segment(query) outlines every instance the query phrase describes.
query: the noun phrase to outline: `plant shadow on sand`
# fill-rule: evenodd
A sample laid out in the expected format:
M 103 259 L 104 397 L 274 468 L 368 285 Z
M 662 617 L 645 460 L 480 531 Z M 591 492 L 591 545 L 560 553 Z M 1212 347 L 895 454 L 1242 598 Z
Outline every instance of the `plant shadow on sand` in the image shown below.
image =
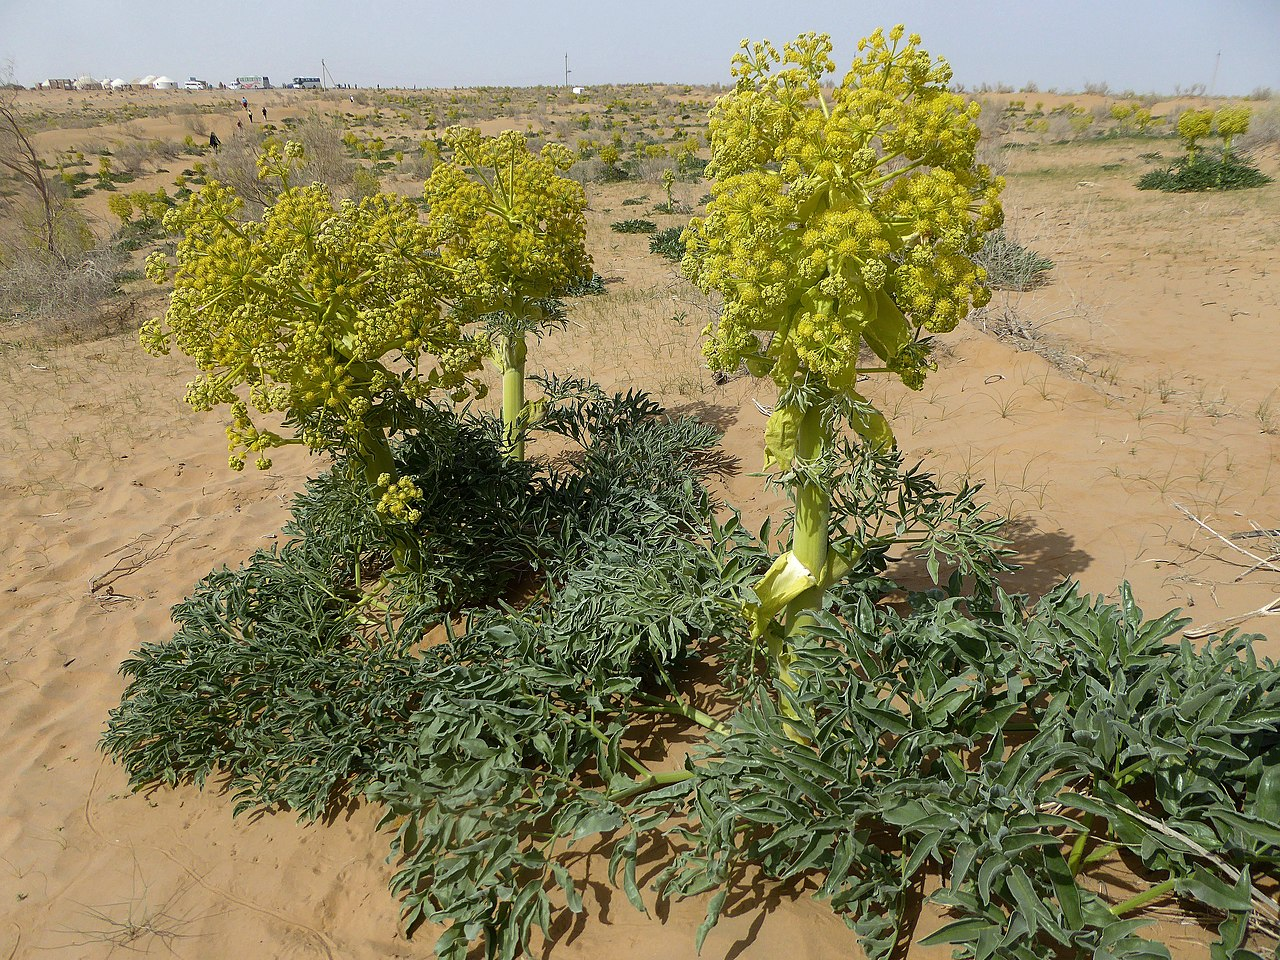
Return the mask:
M 1065 580 L 1073 578 L 1089 566 L 1094 557 L 1076 546 L 1074 538 L 1062 531 L 1043 531 L 1027 519 L 1011 519 L 1004 525 L 1003 532 L 1014 552 L 1010 560 L 1018 568 L 998 578 L 1005 590 L 1025 593 L 1034 599 L 1045 594 Z M 923 557 L 912 554 L 890 564 L 888 574 L 905 587 L 912 589 L 924 589 L 932 586 Z
M 731 406 L 711 403 L 704 401 L 694 401 L 669 408 L 668 413 L 673 416 L 691 416 L 705 423 L 712 425 L 723 435 L 738 419 L 739 410 Z
M 610 926 L 614 921 L 614 898 L 619 889 L 607 877 L 610 841 L 602 841 L 576 852 L 565 860 L 585 894 L 583 910 L 575 915 L 564 909 L 555 916 L 540 949 L 529 951 L 545 960 L 552 960 L 557 949 L 574 942 L 583 932 L 596 925 Z M 749 924 L 726 948 L 723 960 L 736 960 L 746 952 L 757 938 L 768 916 L 783 906 L 817 890 L 821 881 L 815 876 L 782 881 L 767 880 L 752 868 L 746 868 L 733 878 L 731 891 L 721 911 L 721 918 L 751 917 Z M 673 838 L 651 837 L 643 845 L 637 861 L 637 883 L 642 891 L 647 890 L 682 848 Z M 651 920 L 663 925 L 671 922 L 671 899 L 660 898 L 646 903 Z M 623 900 L 621 910 L 634 913 L 634 908 Z M 482 949 L 468 956 L 478 959 L 484 955 Z

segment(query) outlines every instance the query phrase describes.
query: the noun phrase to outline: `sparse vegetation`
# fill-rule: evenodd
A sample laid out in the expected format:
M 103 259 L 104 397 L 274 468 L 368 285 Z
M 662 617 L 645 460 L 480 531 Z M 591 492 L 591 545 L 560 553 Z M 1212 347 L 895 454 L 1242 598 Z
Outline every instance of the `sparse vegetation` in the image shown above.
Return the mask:
M 657 231 L 657 227 L 653 220 L 639 218 L 613 222 L 611 228 L 613 232 L 627 234 L 652 234 Z
M 686 246 L 683 237 L 686 227 L 675 226 L 658 231 L 652 238 L 649 245 L 650 252 L 676 262 L 681 261 L 686 251 Z
M 988 234 L 975 258 L 976 262 L 986 270 L 986 281 L 993 289 L 1019 291 L 1030 290 L 1047 283 L 1054 264 L 1052 260 L 1039 254 L 1008 237 L 1004 230 L 995 230 Z

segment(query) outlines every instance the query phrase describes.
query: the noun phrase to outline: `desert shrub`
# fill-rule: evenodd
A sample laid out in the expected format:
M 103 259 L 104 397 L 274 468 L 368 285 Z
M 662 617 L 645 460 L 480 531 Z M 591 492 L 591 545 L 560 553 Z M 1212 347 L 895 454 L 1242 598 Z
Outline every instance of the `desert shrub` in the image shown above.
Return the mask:
M 1174 192 L 1187 192 L 1242 189 L 1256 187 L 1272 182 L 1272 178 L 1259 171 L 1247 155 L 1239 153 L 1226 154 L 1200 150 L 1194 154 L 1188 153 L 1174 160 L 1167 168 L 1146 172 L 1137 182 L 1138 189 Z
M 1041 255 L 1012 239 L 1001 229 L 989 233 L 974 260 L 987 271 L 986 282 L 994 289 L 1021 291 L 1029 290 L 1048 282 L 1048 275 L 1054 265 L 1052 260 Z
M 613 222 L 610 227 L 615 233 L 632 234 L 651 234 L 656 232 L 657 226 L 652 220 L 638 218 Z
M 677 168 L 677 161 L 664 155 L 662 156 L 646 156 L 639 158 L 636 162 L 636 174 L 635 179 L 647 183 L 658 183 L 663 182 L 663 176 L 667 173 L 674 173 Z
M 683 238 L 685 227 L 675 226 L 658 231 L 651 239 L 649 248 L 650 252 L 677 262 L 682 260 L 686 251 L 685 244 Z
M 32 322 L 48 332 L 75 331 L 78 335 L 91 333 L 97 318 L 104 318 L 103 334 L 120 332 L 114 328 L 106 329 L 113 315 L 105 304 L 118 287 L 117 275 L 125 263 L 123 251 L 114 245 L 105 244 L 78 251 L 64 259 L 49 257 L 44 251 L 28 247 L 7 250 L 0 262 L 0 316 Z
M 981 109 L 976 118 L 980 135 L 977 151 L 979 162 L 984 163 L 997 173 L 1002 174 L 1007 170 L 1008 160 L 1002 149 L 1006 136 L 1009 131 L 1009 122 L 998 102 L 989 98 L 980 98 L 976 101 Z
M 289 138 L 303 145 L 303 154 L 295 175 L 298 182 L 318 182 L 326 184 L 336 196 L 360 199 L 379 191 L 366 177 L 356 181 L 362 167 L 348 155 L 337 125 L 313 113 L 290 129 Z M 279 191 L 278 183 L 262 177 L 260 165 L 274 146 L 278 150 L 281 144 L 258 125 L 253 125 L 224 140 L 219 150 L 209 161 L 209 177 L 229 186 L 245 202 L 245 213 L 256 219 L 272 203 Z
M 303 144 L 305 162 L 300 173 L 303 178 L 328 184 L 338 195 L 349 195 L 359 198 L 355 193 L 348 194 L 348 187 L 353 185 L 353 178 L 358 167 L 349 156 L 342 141 L 340 126 L 317 113 L 313 112 L 290 128 L 289 137 Z
M 1242 149 L 1247 151 L 1280 144 L 1280 97 L 1270 96 L 1265 102 L 1255 108 L 1248 131 L 1240 136 L 1239 144 Z
M 627 164 L 611 163 L 602 163 L 599 168 L 595 179 L 602 183 L 611 183 L 626 182 L 638 179 Z
M 260 179 L 258 164 L 267 135 L 256 126 L 237 132 L 235 136 L 226 138 L 217 152 L 209 161 L 209 179 L 225 184 L 244 202 L 246 215 L 254 219 L 261 217 L 263 211 L 271 202 L 277 190 Z

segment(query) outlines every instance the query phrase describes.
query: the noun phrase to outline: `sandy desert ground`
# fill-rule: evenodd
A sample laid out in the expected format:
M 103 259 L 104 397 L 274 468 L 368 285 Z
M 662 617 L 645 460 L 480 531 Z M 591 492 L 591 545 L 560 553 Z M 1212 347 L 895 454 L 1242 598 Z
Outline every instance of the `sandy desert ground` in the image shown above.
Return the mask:
M 130 333 L 90 339 L 44 337 L 28 323 L 0 327 L 0 701 L 0 960 L 126 956 L 329 958 L 431 957 L 431 930 L 404 939 L 387 886 L 387 837 L 375 833 L 376 810 L 360 806 L 330 823 L 302 826 L 287 812 L 234 818 L 218 784 L 132 793 L 122 771 L 98 753 L 97 739 L 124 686 L 116 668 L 132 649 L 170 634 L 168 611 L 210 567 L 236 563 L 277 536 L 290 497 L 319 465 L 296 453 L 279 456 L 270 473 L 228 472 L 221 422 L 183 407 L 184 361 L 145 357 Z M 1056 263 L 1049 285 L 1027 293 L 999 293 L 988 308 L 948 338 L 940 369 L 917 394 L 882 383 L 871 387 L 907 449 L 945 479 L 983 482 L 993 507 L 1010 515 L 1023 568 L 1011 582 L 1034 595 L 1071 576 L 1098 593 L 1129 579 L 1148 614 L 1181 606 L 1199 627 L 1260 609 L 1280 594 L 1280 574 L 1250 566 L 1280 549 L 1276 538 L 1228 539 L 1234 532 L 1280 528 L 1280 184 L 1222 195 L 1145 193 L 1132 186 L 1152 149 L 1173 157 L 1177 143 L 1119 139 L 1058 144 L 1031 141 L 1006 151 L 1008 231 Z M 609 293 L 573 302 L 569 327 L 536 347 L 530 367 L 588 373 L 607 386 L 644 386 L 671 407 L 715 421 L 741 467 L 721 491 L 755 523 L 781 507 L 756 478 L 769 386 L 742 377 L 718 386 L 701 366 L 697 344 L 709 307 L 668 262 L 648 253 L 648 237 L 613 233 L 609 225 L 664 199 L 660 183 L 590 185 L 589 246 Z M 827 908 L 796 890 L 759 886 L 732 906 L 702 951 L 705 958 L 821 960 L 857 956 L 854 936 Z M 705 904 L 693 899 L 641 914 L 599 884 L 577 925 L 561 924 L 544 957 L 689 958 Z M 138 96 L 148 115 L 114 124 L 43 130 L 37 140 L 50 153 L 119 137 L 180 140 L 199 128 L 149 94 Z M 1187 958 L 1207 956 L 1205 931 L 1169 916 L 1163 934 Z M 350 105 L 279 94 L 267 99 L 273 118 Z M 200 94 L 224 140 L 235 136 L 231 94 Z M 1257 615 L 1240 626 L 1275 636 L 1261 649 L 1280 656 L 1280 620 Z M 126 293 L 154 313 L 159 296 L 133 284 Z M 677 198 L 694 205 L 707 186 L 677 183 Z M 86 207 L 104 225 L 105 201 L 95 194 Z M 925 914 L 918 936 L 942 924 L 941 915 Z M 1278 175 L 1277 155 L 1261 153 L 1260 166 Z M 950 951 L 917 949 L 910 956 L 947 957 Z M 150 172 L 139 185 L 161 184 L 167 175 Z M 688 218 L 655 214 L 660 227 Z

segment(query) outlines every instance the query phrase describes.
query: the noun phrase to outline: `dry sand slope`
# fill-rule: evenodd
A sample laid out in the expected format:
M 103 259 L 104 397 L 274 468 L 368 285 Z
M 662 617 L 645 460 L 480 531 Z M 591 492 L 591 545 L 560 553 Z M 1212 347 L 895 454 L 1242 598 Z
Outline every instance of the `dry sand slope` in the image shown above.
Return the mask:
M 286 813 L 234 819 L 218 785 L 131 794 L 120 769 L 100 759 L 95 742 L 123 687 L 117 665 L 141 643 L 169 635 L 168 611 L 211 566 L 237 563 L 279 530 L 288 497 L 318 465 L 301 456 L 281 456 L 271 474 L 229 473 L 219 423 L 181 409 L 182 363 L 144 358 L 130 337 L 66 346 L 24 346 L 24 330 L 0 330 L 0 542 L 7 562 L 0 574 L 0 771 L 0 959 L 122 956 L 390 958 L 431 956 L 432 930 L 405 941 L 387 887 L 387 838 L 374 834 L 375 811 L 358 805 L 330 824 L 301 827 Z M 1134 148 L 1095 146 L 1069 152 L 1016 154 L 1008 197 L 1013 231 L 1058 264 L 1051 285 L 1033 293 L 996 297 L 982 332 L 982 322 L 951 336 L 941 369 L 918 395 L 881 384 L 876 391 L 905 445 L 945 478 L 985 481 L 992 502 L 1011 513 L 1026 566 L 1016 583 L 1038 593 L 1069 575 L 1102 592 L 1128 577 L 1150 614 L 1179 604 L 1201 624 L 1260 607 L 1280 592 L 1280 575 L 1258 569 L 1234 582 L 1252 564 L 1177 510 L 1178 503 L 1224 534 L 1280 524 L 1280 331 L 1280 186 L 1219 197 L 1138 194 Z M 716 387 L 699 367 L 696 343 L 704 307 L 668 264 L 646 254 L 646 239 L 610 233 L 628 188 L 592 192 L 591 242 L 601 274 L 618 278 L 608 297 L 577 302 L 570 328 L 539 347 L 532 365 L 591 373 L 609 385 L 653 388 L 672 407 L 700 413 L 726 429 L 725 449 L 743 464 L 724 492 L 756 521 L 779 506 L 750 474 L 759 464 L 766 386 L 741 379 Z M 821 905 L 793 890 L 762 886 L 746 891 L 705 945 L 704 958 L 842 958 L 856 955 L 853 935 Z M 702 901 L 674 904 L 647 919 L 599 885 L 580 923 L 558 926 L 554 957 L 691 957 Z M 1187 957 L 1205 956 L 1203 930 L 1169 927 L 1162 933 Z M 1121 162 L 1119 171 L 1079 184 L 1078 168 L 1102 163 Z M 1280 636 L 1280 619 L 1244 624 Z M 603 865 L 586 860 L 579 870 L 599 881 Z M 920 936 L 943 922 L 927 913 Z

